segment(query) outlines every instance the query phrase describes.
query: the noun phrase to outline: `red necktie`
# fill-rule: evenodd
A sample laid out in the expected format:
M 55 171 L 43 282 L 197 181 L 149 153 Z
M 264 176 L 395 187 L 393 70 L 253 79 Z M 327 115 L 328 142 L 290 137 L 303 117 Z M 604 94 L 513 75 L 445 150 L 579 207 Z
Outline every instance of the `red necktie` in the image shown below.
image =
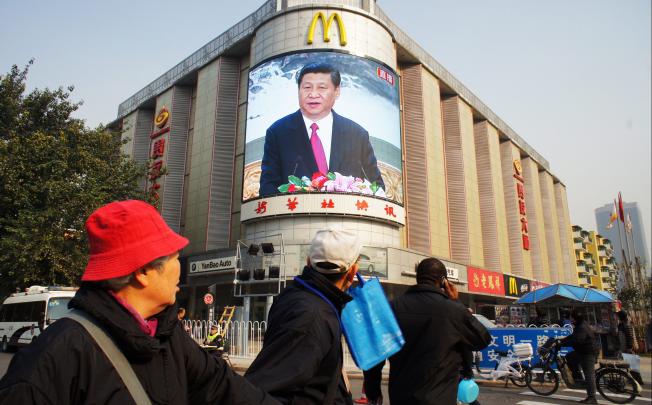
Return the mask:
M 314 123 L 309 127 L 313 130 L 312 131 L 310 140 L 313 152 L 318 168 L 319 172 L 325 175 L 328 173 L 328 166 L 323 147 L 322 143 L 316 131 L 319 129 L 318 124 Z

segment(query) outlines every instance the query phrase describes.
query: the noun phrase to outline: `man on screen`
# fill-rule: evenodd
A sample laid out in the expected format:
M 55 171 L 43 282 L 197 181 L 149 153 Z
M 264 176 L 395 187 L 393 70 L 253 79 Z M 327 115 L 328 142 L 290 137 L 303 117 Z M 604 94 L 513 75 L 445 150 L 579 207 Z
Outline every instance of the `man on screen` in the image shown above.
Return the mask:
M 262 161 L 259 196 L 267 196 L 279 193 L 278 186 L 287 183 L 290 175 L 311 177 L 315 172 L 337 172 L 343 175 L 357 177 L 377 183 L 380 187 L 385 188 L 369 138 L 368 132 L 356 123 L 335 113 L 332 108 L 340 94 L 340 73 L 332 65 L 324 63 L 312 63 L 303 67 L 297 78 L 298 88 L 299 110 L 278 120 L 267 129 Z

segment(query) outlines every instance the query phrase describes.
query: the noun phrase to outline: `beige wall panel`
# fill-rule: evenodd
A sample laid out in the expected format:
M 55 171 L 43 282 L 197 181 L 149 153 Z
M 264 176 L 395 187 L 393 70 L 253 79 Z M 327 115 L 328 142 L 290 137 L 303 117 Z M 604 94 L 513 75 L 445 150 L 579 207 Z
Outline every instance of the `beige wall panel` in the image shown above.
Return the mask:
M 451 244 L 451 259 L 464 263 L 470 263 L 470 253 L 468 231 L 467 206 L 465 187 L 463 149 L 460 124 L 459 100 L 456 96 L 442 101 L 442 111 L 444 132 L 447 182 L 447 191 L 449 206 L 449 221 Z
M 186 212 L 186 236 L 191 240 L 187 250 L 190 253 L 202 252 L 206 250 L 209 203 L 210 181 L 209 169 L 212 158 L 212 141 L 215 128 L 215 112 L 217 100 L 218 74 L 219 59 L 199 70 L 196 91 L 194 112 L 192 145 L 189 145 L 191 167 L 188 186 L 188 206 Z
M 520 218 L 518 203 L 518 197 L 516 187 L 517 181 L 514 177 L 514 160 L 520 160 L 520 151 L 512 142 L 507 141 L 500 144 L 502 175 L 503 173 L 504 196 L 506 215 L 507 230 L 509 241 L 510 258 L 512 274 L 531 279 L 533 277 L 531 259 L 529 251 L 523 249 Z
M 449 217 L 451 240 L 451 259 L 484 268 L 482 235 L 476 161 L 472 111 L 459 97 L 452 97 L 442 102 L 446 164 L 447 190 L 449 205 Z
M 537 163 L 531 158 L 522 158 L 523 176 L 525 180 L 525 197 L 527 209 L 527 216 L 529 225 L 530 247 L 533 275 L 535 279 L 549 283 L 551 282 L 548 258 L 546 236 L 543 215 L 543 205 L 541 196 Z
M 562 252 L 561 261 L 564 270 L 566 283 L 577 285 L 578 280 L 577 275 L 575 255 L 572 232 L 572 227 L 569 214 L 566 191 L 564 185 L 557 182 L 554 186 L 555 199 L 558 213 L 558 219 L 557 223 L 560 237 L 561 250 Z
M 256 30 L 251 49 L 251 67 L 273 56 L 289 52 L 329 49 L 342 50 L 361 57 L 368 57 L 381 61 L 396 70 L 396 53 L 391 34 L 379 23 L 370 16 L 355 13 L 341 9 L 328 9 L 321 7 L 295 10 L 282 14 L 264 23 Z M 340 34 L 336 21 L 330 26 L 330 42 L 325 42 L 322 35 L 323 31 L 321 22 L 317 23 L 312 44 L 307 43 L 309 29 L 314 15 L 320 11 L 325 13 L 327 17 L 336 12 L 341 16 L 348 41 L 346 45 L 340 45 Z
M 467 201 L 468 234 L 469 240 L 470 264 L 483 268 L 485 267 L 483 247 L 483 240 L 480 207 L 480 196 L 478 182 L 473 117 L 473 112 L 470 106 L 460 99 L 460 125 L 463 151 L 465 196 Z
M 419 64 L 402 69 L 401 92 L 401 97 L 403 101 L 404 146 L 405 162 L 403 169 L 404 183 L 406 190 L 405 208 L 407 215 L 407 247 L 424 253 L 429 254 L 431 249 L 430 233 L 428 188 L 423 186 L 428 183 L 427 171 L 428 173 L 424 119 L 423 70 Z
M 443 136 L 441 117 L 441 107 L 440 90 L 438 80 L 424 69 L 422 67 L 423 95 L 424 117 L 424 132 L 425 136 L 428 196 L 428 201 L 430 229 L 431 253 L 436 256 L 450 258 L 448 215 L 446 188 L 446 177 Z
M 557 221 L 558 215 L 554 193 L 553 177 L 546 170 L 539 172 L 539 179 L 542 203 L 544 224 L 547 246 L 551 283 L 565 282 L 565 273 L 561 261 L 561 245 Z
M 242 202 L 243 186 L 244 157 L 246 134 L 246 126 L 248 91 L 249 56 L 241 58 L 240 65 L 240 84 L 238 114 L 237 118 L 235 160 L 234 184 L 232 198 L 232 205 L 231 236 L 230 245 L 234 246 L 238 240 L 243 238 L 244 227 L 240 222 L 240 215 Z
M 133 151 L 134 141 L 138 111 L 136 111 L 123 118 L 122 123 L 122 130 L 121 137 L 122 141 L 128 140 L 121 147 L 122 153 L 128 156 L 133 159 Z
M 497 130 L 485 120 L 474 125 L 478 178 L 478 186 L 480 197 L 480 208 L 483 237 L 483 249 L 485 261 L 485 267 L 490 270 L 505 273 L 511 273 L 509 254 L 509 244 L 505 214 L 504 194 L 500 158 L 499 136 Z

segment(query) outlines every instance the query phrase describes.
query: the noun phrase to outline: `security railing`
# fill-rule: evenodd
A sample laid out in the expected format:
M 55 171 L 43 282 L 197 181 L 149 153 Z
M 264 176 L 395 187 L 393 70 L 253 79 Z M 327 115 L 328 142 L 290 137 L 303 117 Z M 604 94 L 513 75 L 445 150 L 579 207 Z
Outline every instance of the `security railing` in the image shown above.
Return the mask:
M 267 325 L 265 321 L 231 321 L 228 325 L 225 334 L 224 347 L 233 363 L 242 360 L 248 362 L 254 359 L 258 354 L 262 348 L 263 340 Z M 184 320 L 183 323 L 185 328 L 193 339 L 200 345 L 204 342 L 212 325 L 218 326 L 218 331 L 221 332 L 221 327 L 217 321 L 201 320 Z M 356 368 L 348 349 L 348 347 L 343 340 L 344 360 L 344 368 L 349 369 Z

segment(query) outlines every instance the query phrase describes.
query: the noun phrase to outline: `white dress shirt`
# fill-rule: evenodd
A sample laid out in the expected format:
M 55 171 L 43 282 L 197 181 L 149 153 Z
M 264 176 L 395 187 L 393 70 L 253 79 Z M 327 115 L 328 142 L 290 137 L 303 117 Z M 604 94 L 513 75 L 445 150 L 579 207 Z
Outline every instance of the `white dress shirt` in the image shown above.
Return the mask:
M 331 111 L 327 116 L 323 118 L 318 121 L 314 121 L 308 118 L 302 114 L 304 122 L 306 126 L 309 142 L 312 131 L 311 125 L 314 123 L 318 124 L 317 134 L 319 137 L 323 147 L 328 166 L 330 166 L 330 157 L 332 138 L 333 116 Z

